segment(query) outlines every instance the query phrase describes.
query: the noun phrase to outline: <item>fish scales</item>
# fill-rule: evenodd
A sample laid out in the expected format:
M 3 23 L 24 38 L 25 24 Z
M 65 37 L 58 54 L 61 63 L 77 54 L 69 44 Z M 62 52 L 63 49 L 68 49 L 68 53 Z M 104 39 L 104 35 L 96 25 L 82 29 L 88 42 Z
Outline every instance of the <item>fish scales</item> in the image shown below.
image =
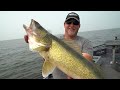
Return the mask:
M 70 44 L 67 44 L 67 42 L 63 40 L 63 41 L 58 38 L 50 33 L 45 29 L 36 21 L 32 19 L 31 22 L 30 26 L 28 26 L 32 29 L 30 31 L 25 24 L 23 26 L 27 33 L 29 38 L 29 48 L 34 51 L 38 51 L 38 52 L 45 60 L 43 64 L 42 71 L 42 73 L 43 77 L 47 77 L 49 74 L 53 72 L 56 67 L 58 68 L 69 76 L 73 78 L 74 79 L 103 79 L 103 75 L 100 67 L 98 66 L 94 63 L 90 61 L 89 61 L 83 57 L 79 49 L 77 52 L 77 48 L 76 46 L 72 48 L 71 46 L 71 42 Z M 76 49 L 73 49 L 74 48 Z

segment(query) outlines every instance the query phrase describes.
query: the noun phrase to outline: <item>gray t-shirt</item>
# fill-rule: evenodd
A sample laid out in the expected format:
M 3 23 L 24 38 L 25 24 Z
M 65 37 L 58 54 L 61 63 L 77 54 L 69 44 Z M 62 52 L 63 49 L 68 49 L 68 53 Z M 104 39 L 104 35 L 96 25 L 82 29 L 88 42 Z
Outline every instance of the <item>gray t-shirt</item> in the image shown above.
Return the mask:
M 92 57 L 93 55 L 93 47 L 91 41 L 90 41 L 87 39 L 80 36 L 77 36 L 77 37 L 73 42 L 77 44 L 79 47 L 82 53 L 87 53 L 91 55 Z M 53 79 L 67 79 L 67 75 L 57 68 L 55 68 L 52 74 L 53 75 Z M 60 38 L 62 40 L 64 40 L 64 37 L 63 36 L 59 36 L 61 37 L 57 37 Z M 73 46 L 73 48 L 74 48 L 74 47 Z M 48 79 L 49 79 L 49 78 L 48 77 Z

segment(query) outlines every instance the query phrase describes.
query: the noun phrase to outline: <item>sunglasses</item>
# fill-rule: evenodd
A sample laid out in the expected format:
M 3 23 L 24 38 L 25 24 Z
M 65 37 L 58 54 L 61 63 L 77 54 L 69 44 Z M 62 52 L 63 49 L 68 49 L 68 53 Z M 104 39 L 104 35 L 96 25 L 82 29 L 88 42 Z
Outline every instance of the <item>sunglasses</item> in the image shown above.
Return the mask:
M 65 24 L 69 24 L 73 23 L 75 25 L 79 25 L 79 22 L 76 20 L 69 20 L 65 22 L 67 23 Z

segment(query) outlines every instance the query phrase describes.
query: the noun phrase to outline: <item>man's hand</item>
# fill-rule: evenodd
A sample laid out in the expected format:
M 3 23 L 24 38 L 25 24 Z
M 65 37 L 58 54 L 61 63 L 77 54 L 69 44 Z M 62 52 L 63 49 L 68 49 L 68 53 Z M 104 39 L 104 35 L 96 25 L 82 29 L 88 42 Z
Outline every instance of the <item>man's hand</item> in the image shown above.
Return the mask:
M 29 36 L 28 38 L 28 33 L 25 35 L 24 34 L 24 39 L 26 43 L 30 43 L 28 42 Z M 26 27 L 26 31 L 30 31 L 29 32 L 32 33 L 32 29 L 30 27 Z
M 82 53 L 83 57 L 85 57 L 87 60 L 92 61 L 93 59 L 93 58 L 90 54 L 86 53 Z
M 24 39 L 26 43 L 30 43 L 28 41 L 28 35 L 24 35 Z
M 67 79 L 74 79 L 72 78 L 68 76 L 67 75 Z

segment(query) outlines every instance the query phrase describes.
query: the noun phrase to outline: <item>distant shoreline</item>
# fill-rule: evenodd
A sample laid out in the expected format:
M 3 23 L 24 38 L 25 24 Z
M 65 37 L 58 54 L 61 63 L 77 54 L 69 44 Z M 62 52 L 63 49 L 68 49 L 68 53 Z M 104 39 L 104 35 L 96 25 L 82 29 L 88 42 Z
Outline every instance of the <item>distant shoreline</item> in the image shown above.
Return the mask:
M 120 30 L 120 28 L 109 28 L 111 29 L 106 29 L 94 30 L 90 31 L 92 30 L 88 31 L 79 31 L 78 34 L 79 35 L 83 33 L 92 32 L 92 33 L 96 32 L 109 31 L 107 30 L 111 31 Z M 3 41 L 18 40 L 25 39 L 23 38 L 18 38 L 16 39 L 12 39 L 0 40 L 0 42 Z M 58 36 L 62 34 L 57 34 L 54 36 Z M 24 37 L 24 36 L 23 35 L 23 37 Z

